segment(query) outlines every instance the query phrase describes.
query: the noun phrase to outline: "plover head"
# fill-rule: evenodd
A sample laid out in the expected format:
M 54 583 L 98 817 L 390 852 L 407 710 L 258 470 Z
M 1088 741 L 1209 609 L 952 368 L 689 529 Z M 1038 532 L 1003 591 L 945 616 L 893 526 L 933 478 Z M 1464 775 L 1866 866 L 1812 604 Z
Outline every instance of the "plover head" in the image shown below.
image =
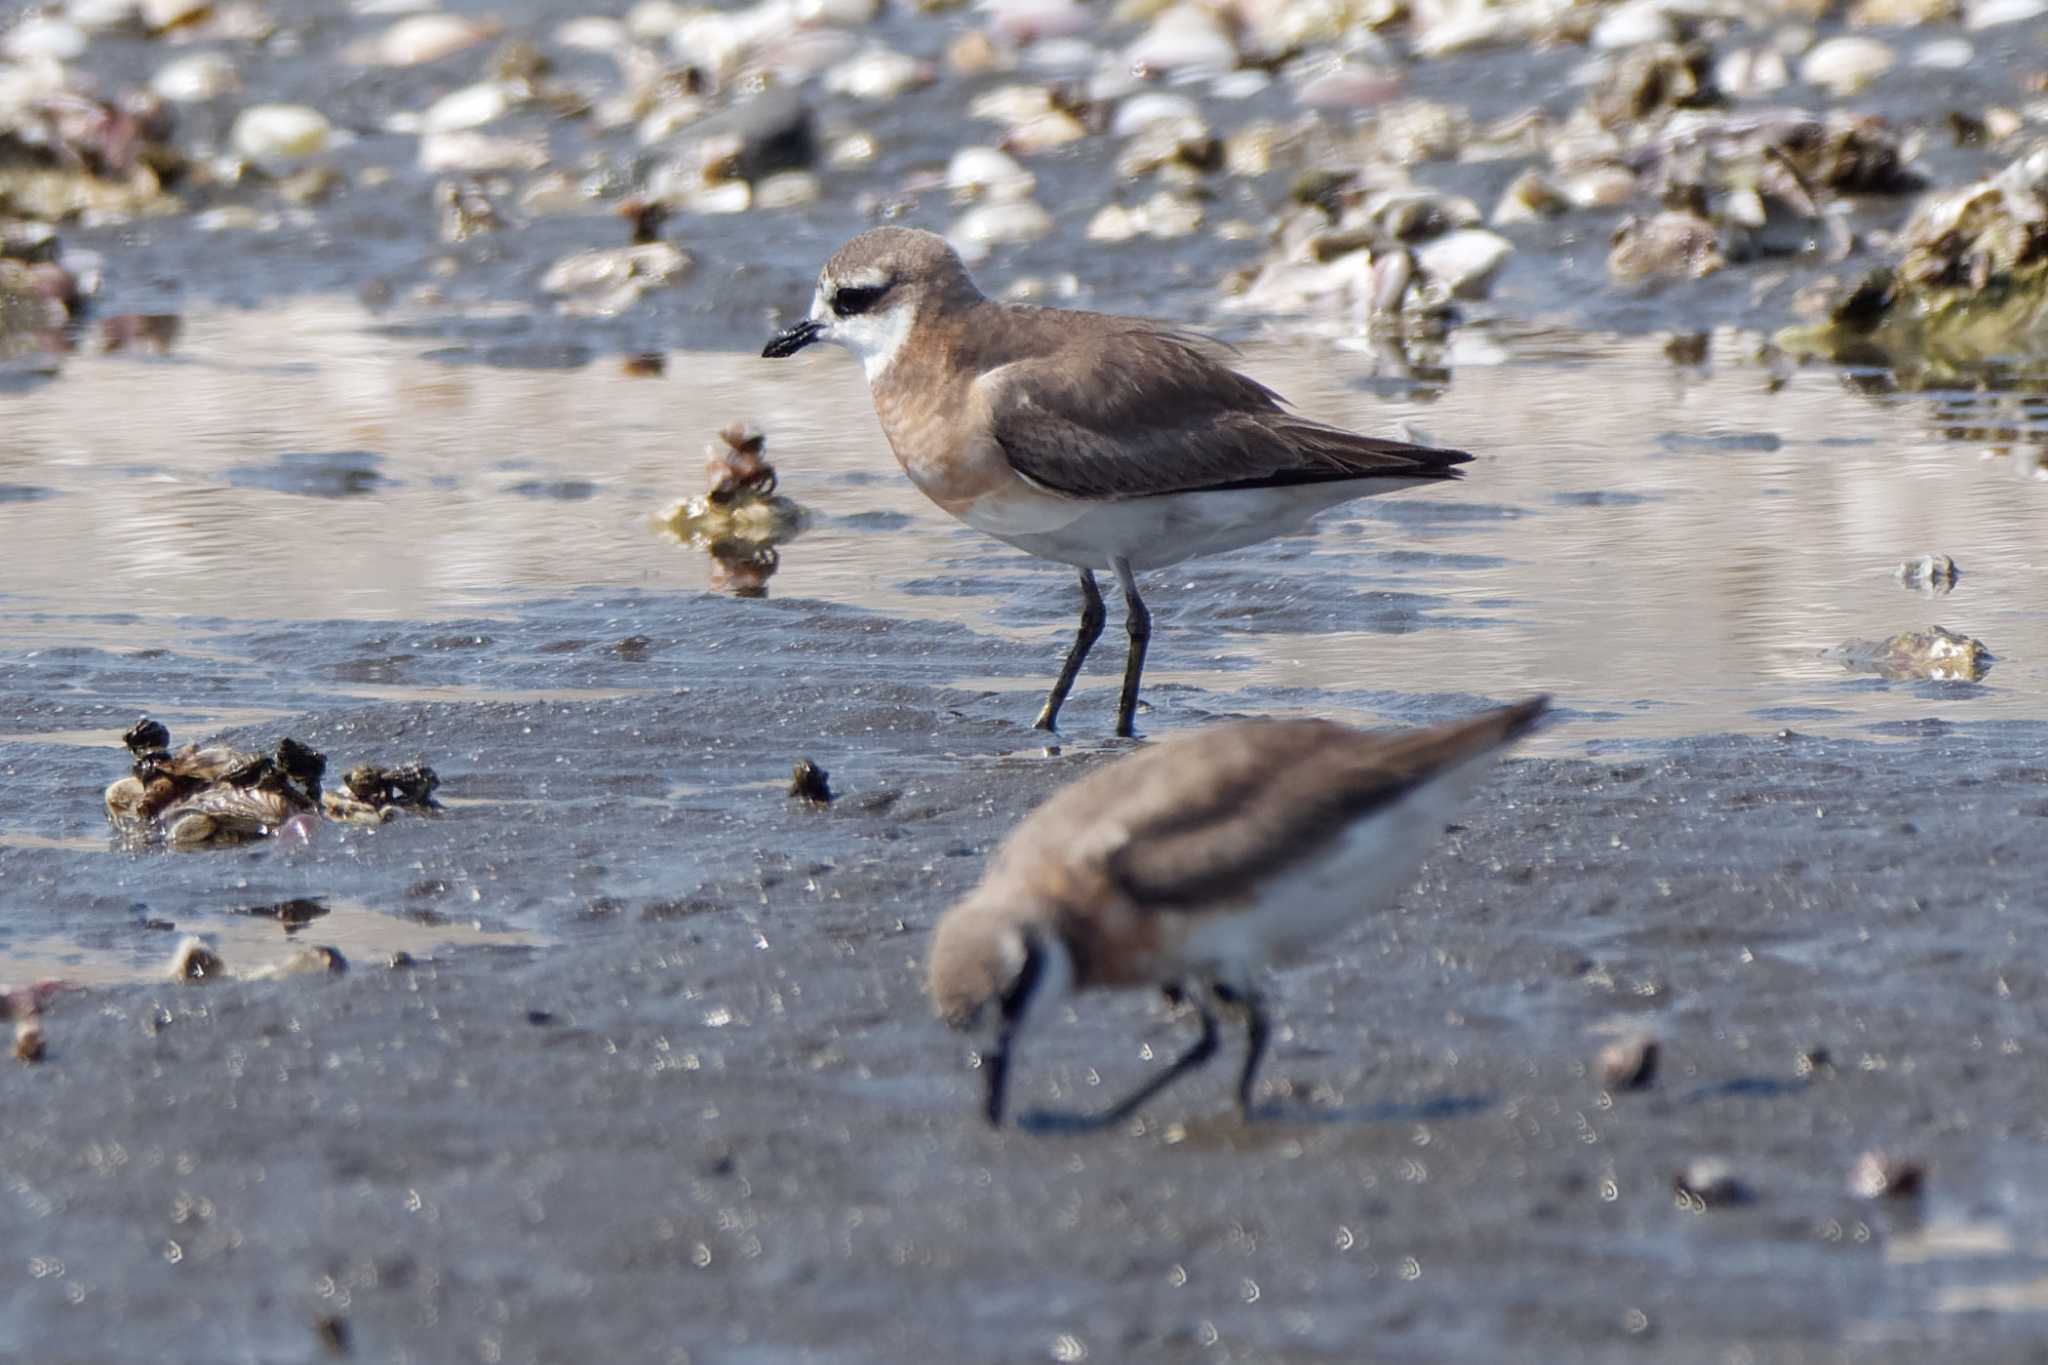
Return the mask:
M 1073 987 L 1073 964 L 1065 943 L 1045 925 L 1024 921 L 1006 908 L 970 899 L 942 917 L 933 935 L 928 968 L 928 987 L 935 1012 L 948 1026 L 971 1034 L 985 1074 L 987 1118 L 992 1124 L 1001 1122 L 1009 1051 L 1013 1037 L 1041 1003 L 1057 998 Z
M 770 359 L 791 355 L 816 341 L 832 341 L 851 349 L 861 360 L 870 382 L 887 370 L 920 316 L 947 306 L 967 306 L 982 299 L 959 258 L 942 236 L 920 230 L 888 227 L 865 231 L 840 248 L 823 267 L 808 317 L 777 335 L 762 351 Z

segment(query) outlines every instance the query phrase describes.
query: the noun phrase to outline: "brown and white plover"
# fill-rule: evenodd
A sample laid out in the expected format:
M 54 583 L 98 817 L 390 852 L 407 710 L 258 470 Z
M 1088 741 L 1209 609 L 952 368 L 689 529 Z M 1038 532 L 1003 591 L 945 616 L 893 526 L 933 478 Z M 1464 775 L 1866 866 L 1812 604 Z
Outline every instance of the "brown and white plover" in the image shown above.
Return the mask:
M 1423 856 L 1496 755 L 1533 725 L 1548 703 L 1538 697 L 1450 724 L 1410 731 L 1364 732 L 1312 718 L 1240 721 L 1189 732 L 1114 761 L 1064 789 L 1026 819 L 998 850 L 979 885 L 940 919 L 930 949 L 927 986 L 939 1017 L 976 1035 L 989 1122 L 1001 1123 L 1014 1039 L 1069 993 L 1101 988 L 1159 987 L 1193 1004 L 1202 1032 L 1192 1048 L 1121 1101 L 1093 1114 L 1028 1114 L 1022 1121 L 1041 1130 L 1090 1128 L 1120 1121 L 1218 1050 L 1217 1004 L 1243 1015 L 1249 1044 L 1237 1083 L 1237 1104 L 1248 1115 L 1269 1029 L 1256 978 L 1261 968 L 1296 957 L 1385 904 L 1411 883 Z
M 1132 735 L 1150 623 L 1134 574 L 1247 545 L 1302 527 L 1317 512 L 1342 501 L 1455 477 L 1470 455 L 1353 433 L 1290 413 L 1274 391 L 1219 362 L 1200 339 L 1142 319 L 997 302 L 983 296 L 943 237 L 890 226 L 861 233 L 834 254 L 821 273 L 809 316 L 769 341 L 764 356 L 786 357 L 817 341 L 837 341 L 860 356 L 885 435 L 910 479 L 939 506 L 968 524 L 1033 555 L 1077 567 L 1084 602 L 1077 635 L 1035 725 L 1049 731 L 1106 619 L 1095 571 L 1112 571 L 1126 597 L 1129 646 L 1115 733 Z

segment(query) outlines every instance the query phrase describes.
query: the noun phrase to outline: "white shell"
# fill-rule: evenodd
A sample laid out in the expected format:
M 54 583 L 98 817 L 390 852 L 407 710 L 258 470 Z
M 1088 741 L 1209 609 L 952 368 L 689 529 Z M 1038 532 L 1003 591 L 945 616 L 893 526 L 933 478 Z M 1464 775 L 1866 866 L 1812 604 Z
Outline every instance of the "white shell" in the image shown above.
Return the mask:
M 1417 263 L 1426 276 L 1444 285 L 1455 297 L 1482 298 L 1514 249 L 1512 243 L 1498 234 L 1482 229 L 1470 228 L 1451 232 L 1414 248 Z
M 482 127 L 509 113 L 516 103 L 513 92 L 502 83 L 486 82 L 461 88 L 443 97 L 428 108 L 422 116 L 421 130 L 426 133 L 459 131 Z
M 240 87 L 239 71 L 236 63 L 224 54 L 216 52 L 201 52 L 175 59 L 160 68 L 151 81 L 151 89 L 162 98 L 177 103 L 200 103 L 237 91 Z
M 0 40 L 0 52 L 16 60 L 31 60 L 39 58 L 62 61 L 75 59 L 84 53 L 90 40 L 82 28 L 65 20 L 47 17 L 32 17 L 22 21 L 5 34 L 4 40 Z
M 385 31 L 377 42 L 377 57 L 384 65 L 407 66 L 438 61 L 472 47 L 497 31 L 496 27 L 453 15 L 433 13 L 412 16 L 401 20 Z
M 1896 56 L 1889 45 L 1877 39 L 1859 36 L 1839 36 L 1822 41 L 1809 51 L 1800 64 L 1800 78 L 1806 83 L 1824 87 L 1838 95 L 1852 94 L 1865 88 L 1895 64 Z
M 244 156 L 256 161 L 291 161 L 313 156 L 325 149 L 331 137 L 331 124 L 319 111 L 303 105 L 261 104 L 244 109 L 234 123 L 230 140 L 235 149 Z

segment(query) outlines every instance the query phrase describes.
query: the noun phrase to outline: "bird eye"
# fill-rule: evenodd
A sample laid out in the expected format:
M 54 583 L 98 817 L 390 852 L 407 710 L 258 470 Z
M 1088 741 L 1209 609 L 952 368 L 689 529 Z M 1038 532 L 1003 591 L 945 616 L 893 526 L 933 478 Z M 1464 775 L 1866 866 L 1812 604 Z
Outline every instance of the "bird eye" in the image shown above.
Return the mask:
M 835 315 L 844 318 L 868 311 L 887 292 L 888 284 L 869 286 L 848 286 L 837 289 L 832 296 L 831 305 Z

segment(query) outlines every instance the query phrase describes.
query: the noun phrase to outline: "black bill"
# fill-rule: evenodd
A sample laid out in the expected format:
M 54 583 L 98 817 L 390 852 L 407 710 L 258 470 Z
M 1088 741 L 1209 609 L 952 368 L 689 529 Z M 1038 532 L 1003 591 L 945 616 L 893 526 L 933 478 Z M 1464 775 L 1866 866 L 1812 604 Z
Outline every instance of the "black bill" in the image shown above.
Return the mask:
M 783 358 L 794 354 L 818 339 L 823 329 L 822 324 L 806 319 L 778 333 L 764 348 L 762 354 L 766 358 Z

